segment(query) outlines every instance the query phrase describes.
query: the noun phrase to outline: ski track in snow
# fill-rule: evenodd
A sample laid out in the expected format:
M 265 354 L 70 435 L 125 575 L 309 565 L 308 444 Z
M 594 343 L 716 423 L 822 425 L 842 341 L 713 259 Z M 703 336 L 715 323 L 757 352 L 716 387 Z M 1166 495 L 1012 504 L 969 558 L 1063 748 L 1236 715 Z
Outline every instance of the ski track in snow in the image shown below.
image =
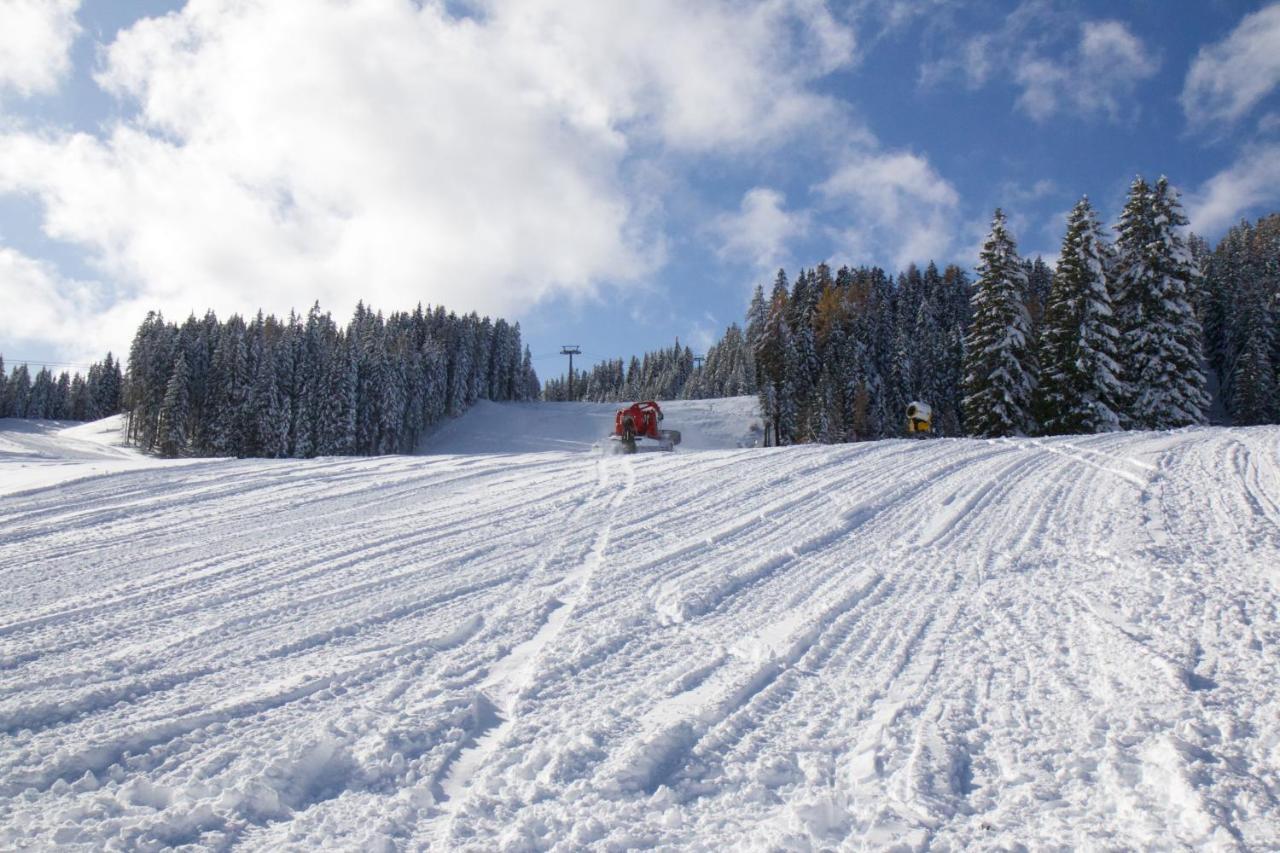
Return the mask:
M 183 844 L 245 849 L 621 849 L 631 847 L 786 849 L 1148 848 L 1277 849 L 1280 833 L 1280 427 L 989 441 L 949 440 L 613 456 L 565 452 L 281 461 L 206 460 L 166 466 L 120 456 L 119 470 L 0 490 L 0 848 L 154 849 Z M 30 461 L 32 440 L 5 435 L 21 452 L 0 453 L 0 479 Z M 481 446 L 501 445 L 498 412 L 485 406 Z M 39 436 L 41 459 L 57 461 L 57 436 Z M 701 408 L 705 424 L 739 410 Z M 725 445 L 739 423 L 711 433 Z

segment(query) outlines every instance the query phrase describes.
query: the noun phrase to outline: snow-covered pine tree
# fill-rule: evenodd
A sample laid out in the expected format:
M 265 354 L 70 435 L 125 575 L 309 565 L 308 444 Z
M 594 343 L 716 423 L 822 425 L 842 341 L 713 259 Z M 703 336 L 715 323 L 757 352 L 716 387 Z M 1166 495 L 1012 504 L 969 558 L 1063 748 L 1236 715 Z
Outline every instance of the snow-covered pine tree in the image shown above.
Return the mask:
M 1280 389 L 1280 376 L 1266 375 L 1265 363 L 1280 367 L 1280 214 L 1260 218 L 1255 225 L 1245 221 L 1229 229 L 1210 256 L 1201 300 L 1207 352 L 1218 381 L 1219 402 L 1234 422 L 1265 422 L 1267 407 L 1261 398 L 1269 384 Z M 1253 341 L 1259 337 L 1271 341 L 1269 353 L 1263 344 Z M 1243 380 L 1254 387 L 1242 388 L 1237 385 Z M 1274 417 L 1280 417 L 1280 411 L 1273 410 Z
M 1252 425 L 1274 423 L 1277 417 L 1276 370 L 1272 355 L 1275 344 L 1275 323 L 1263 289 L 1255 284 L 1249 291 L 1249 298 L 1242 308 L 1240 322 L 1240 339 L 1242 348 L 1235 366 L 1229 403 L 1233 423 L 1240 425 Z
M 189 375 L 185 358 L 179 356 L 174 361 L 173 371 L 167 383 L 158 418 L 158 438 L 157 447 L 161 455 L 172 458 L 181 455 L 187 447 L 188 425 L 190 415 Z
M 77 373 L 72 380 L 70 395 L 70 413 L 69 417 L 73 420 L 84 421 L 91 420 L 91 409 L 87 383 L 81 375 Z M 0 394 L 0 400 L 4 396 Z
M 399 344 L 392 340 L 390 348 L 384 348 L 382 354 L 383 365 L 381 372 L 378 435 L 378 441 L 374 453 L 381 454 L 398 452 L 403 449 L 406 437 L 402 434 L 404 423 L 404 414 L 407 400 L 405 360 L 398 356 Z
M 52 417 L 59 419 L 66 419 L 70 417 L 71 387 L 72 381 L 69 372 L 63 371 L 59 376 L 54 393 L 54 403 L 52 407 Z
M 50 407 L 54 383 L 50 370 L 46 367 L 42 367 L 37 373 L 33 382 L 28 403 L 28 418 L 43 419 L 50 417 Z
M 757 284 L 753 292 L 746 316 L 746 325 L 744 333 L 746 351 L 748 356 L 747 380 L 754 390 L 759 382 L 757 375 L 755 356 L 768 314 L 768 305 L 765 298 L 762 285 Z
M 349 455 L 355 452 L 356 440 L 357 368 L 352 344 L 348 338 L 340 338 L 330 357 L 325 376 L 324 388 L 325 392 L 321 407 L 317 443 L 317 455 Z
M 941 345 L 937 354 L 938 361 L 932 368 L 935 400 L 926 400 L 933 408 L 933 429 L 935 433 L 948 436 L 963 435 L 963 417 L 962 413 L 964 341 L 969 325 L 971 292 L 968 275 L 956 265 L 949 265 L 943 271 L 934 294 Z M 931 277 L 926 271 L 926 282 Z
M 1029 319 L 1022 297 L 1025 287 L 1025 272 L 1002 210 L 996 209 L 991 231 L 983 246 L 978 267 L 979 277 L 972 297 L 973 325 L 966 340 L 964 416 L 968 433 L 980 437 L 996 437 L 1024 434 L 1030 427 L 1030 399 L 1034 386 L 1028 329 Z
M 1040 329 L 1048 303 L 1052 286 L 1054 270 L 1038 255 L 1034 260 L 1025 260 L 1024 264 L 1027 274 L 1027 281 L 1023 299 L 1029 311 L 1031 340 L 1038 340 Z
M 1196 273 L 1197 286 L 1194 295 L 1194 309 L 1202 327 L 1202 353 L 1208 363 L 1212 364 L 1207 326 L 1208 316 L 1211 310 L 1212 298 L 1208 280 L 1209 270 L 1212 257 L 1212 248 L 1206 239 L 1191 231 L 1186 238 L 1187 249 L 1191 263 Z
M 91 368 L 88 382 L 92 405 L 93 417 L 99 418 L 121 413 L 122 407 L 123 374 L 118 361 L 114 360 L 112 353 L 108 352 L 103 362 Z
M 806 271 L 802 269 L 795 279 L 788 307 L 788 320 L 790 324 L 790 339 L 796 356 L 790 372 L 793 404 L 796 409 L 796 423 L 788 442 L 810 442 L 816 440 L 815 432 L 818 425 L 814 416 L 821 403 L 817 382 L 820 371 L 814 327 L 814 318 L 820 285 L 816 270 Z
M 1119 412 L 1123 396 L 1118 358 L 1119 340 L 1105 268 L 1107 251 L 1101 224 L 1087 197 L 1081 199 L 1071 212 L 1045 312 L 1040 339 L 1039 381 L 1035 397 L 1035 411 L 1042 434 L 1083 434 L 1117 430 L 1120 426 Z
M 867 372 L 870 389 L 879 389 L 871 398 L 871 431 L 867 438 L 876 439 L 902 434 L 905 406 L 910 402 L 903 387 L 895 382 L 897 347 L 897 317 L 899 302 L 893 281 L 885 271 L 877 267 L 869 269 L 870 298 L 867 307 L 869 318 L 867 339 L 869 366 Z
M 518 399 L 525 400 L 535 400 L 539 397 L 541 392 L 539 379 L 533 366 L 530 348 L 526 346 L 524 352 L 521 369 L 522 377 L 522 391 Z
M 8 379 L 5 369 L 3 355 L 0 353 L 0 418 L 9 417 L 9 408 L 7 391 Z
M 10 417 L 19 418 L 28 418 L 28 404 L 31 391 L 31 383 L 28 365 L 24 363 L 16 366 L 11 373 L 7 388 L 8 410 Z
M 441 344 L 433 338 L 429 337 L 424 342 L 422 348 L 424 387 L 423 395 L 424 415 L 424 423 L 428 425 L 436 423 L 446 416 L 447 408 L 448 358 Z
M 420 351 L 415 351 L 412 340 L 408 335 L 404 335 L 398 346 L 404 348 L 396 354 L 402 362 L 404 373 L 404 401 L 399 452 L 412 453 L 417 441 L 426 425 L 424 400 L 426 391 L 423 360 Z
M 1209 405 L 1202 366 L 1202 331 L 1193 307 L 1197 275 L 1179 228 L 1187 224 L 1176 192 L 1162 176 L 1153 188 L 1139 177 L 1132 185 L 1119 225 L 1116 249 L 1116 312 L 1122 340 L 1121 363 L 1127 393 L 1121 422 L 1128 428 L 1165 429 L 1203 423 Z
M 206 430 L 208 445 L 204 451 L 219 455 L 234 454 L 243 440 L 239 414 L 243 397 L 247 392 L 247 369 L 243 319 L 234 314 L 219 330 L 210 373 L 211 422 Z
M 1218 378 L 1219 391 L 1229 409 L 1234 396 L 1232 386 L 1240 354 L 1239 323 L 1239 310 L 1247 283 L 1253 279 L 1253 226 L 1246 222 L 1242 222 L 1228 230 L 1213 253 L 1205 286 L 1203 319 L 1206 355 Z
M 207 312 L 199 321 L 193 315 L 184 327 L 181 337 L 183 341 L 182 346 L 190 373 L 191 413 L 188 447 L 199 452 L 208 441 L 209 409 L 211 405 L 212 390 L 210 385 L 217 329 L 216 317 L 211 312 Z
M 448 398 L 448 411 L 450 415 L 459 415 L 465 410 L 471 370 L 471 360 L 473 349 L 471 338 L 472 331 L 468 323 L 456 323 L 457 329 L 450 350 Z
M 772 431 L 772 443 L 778 445 L 791 444 L 795 437 L 797 408 L 794 391 L 794 378 L 797 368 L 797 356 L 788 319 L 790 294 L 785 272 L 780 269 L 776 278 L 768 314 L 758 342 L 756 359 L 762 409 Z
M 281 421 L 287 422 L 287 414 L 284 410 L 278 389 L 278 368 L 275 350 L 263 341 L 257 348 L 257 356 L 250 400 L 246 408 L 250 433 L 253 437 L 249 446 L 241 449 L 241 453 L 269 458 L 278 458 L 284 454 L 286 436 L 282 436 Z
M 317 301 L 309 311 L 301 333 L 297 340 L 295 383 L 297 387 L 297 403 L 293 413 L 294 421 L 290 452 L 293 457 L 306 458 L 315 456 L 320 402 L 322 398 L 321 386 L 323 379 L 322 368 L 326 346 L 325 337 L 327 315 L 322 315 Z

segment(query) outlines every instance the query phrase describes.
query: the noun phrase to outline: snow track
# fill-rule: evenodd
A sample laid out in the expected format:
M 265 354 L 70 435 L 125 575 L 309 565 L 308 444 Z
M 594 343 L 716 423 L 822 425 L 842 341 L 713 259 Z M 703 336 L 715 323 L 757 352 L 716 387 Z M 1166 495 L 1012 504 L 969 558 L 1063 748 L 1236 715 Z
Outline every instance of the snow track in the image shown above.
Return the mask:
M 706 849 L 1182 847 L 1275 849 L 1280 833 L 1280 429 L 1262 428 L 987 442 L 958 440 L 609 457 L 580 453 L 207 462 L 124 471 L 0 496 L 0 847 L 158 848 L 179 843 L 250 849 L 570 849 L 666 845 Z

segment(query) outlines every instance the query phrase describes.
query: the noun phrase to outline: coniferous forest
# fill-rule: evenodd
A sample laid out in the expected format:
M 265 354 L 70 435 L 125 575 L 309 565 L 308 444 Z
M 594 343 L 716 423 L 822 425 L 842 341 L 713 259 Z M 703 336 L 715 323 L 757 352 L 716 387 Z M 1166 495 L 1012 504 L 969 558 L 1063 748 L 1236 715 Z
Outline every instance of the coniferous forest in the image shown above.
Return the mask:
M 29 366 L 24 363 L 15 365 L 6 377 L 4 359 L 0 353 L 0 417 L 85 421 L 106 417 L 120 412 L 124 379 L 120 364 L 109 352 L 104 360 L 91 365 L 85 375 L 63 371 L 56 377 L 48 366 L 44 366 L 32 376 Z
M 1276 392 L 1280 358 L 1280 214 L 1232 228 L 1213 250 L 1197 235 L 1181 236 L 1186 223 L 1177 192 L 1164 177 L 1152 184 L 1140 178 L 1133 181 L 1112 241 L 1088 198 L 1081 199 L 1070 214 L 1057 265 L 1021 258 L 1002 211 L 996 210 L 973 280 L 959 267 L 911 266 L 894 278 L 878 267 L 802 270 L 792 283 L 780 269 L 769 292 L 758 286 L 748 309 L 746 330 L 731 326 L 698 367 L 691 349 L 677 345 L 629 362 L 605 361 L 575 376 L 574 400 L 606 401 L 758 395 L 773 443 L 846 442 L 902 435 L 906 403 L 918 399 L 931 405 L 935 434 L 992 437 L 1026 434 L 1079 434 L 1125 429 L 1163 429 L 1217 421 L 1246 425 L 1280 421 Z M 545 383 L 546 399 L 568 399 L 565 376 Z
M 212 312 L 177 325 L 152 312 L 141 325 L 132 343 L 124 404 L 128 439 L 141 448 L 165 455 L 227 455 L 265 457 L 309 457 L 319 455 L 372 455 L 411 452 L 424 429 L 482 399 L 501 401 L 537 399 L 540 389 L 527 347 L 522 348 L 519 326 L 471 314 L 459 316 L 440 307 L 384 316 L 360 304 L 344 330 L 316 304 L 304 319 L 294 314 L 283 320 L 261 313 L 247 322 L 237 315 L 221 322 Z

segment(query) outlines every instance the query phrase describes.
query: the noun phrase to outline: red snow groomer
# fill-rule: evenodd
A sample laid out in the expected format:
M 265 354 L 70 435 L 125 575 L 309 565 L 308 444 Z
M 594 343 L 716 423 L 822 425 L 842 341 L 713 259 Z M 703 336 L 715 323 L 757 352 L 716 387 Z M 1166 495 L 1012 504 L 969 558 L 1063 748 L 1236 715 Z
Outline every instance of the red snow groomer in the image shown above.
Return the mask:
M 642 438 L 652 439 L 658 443 L 657 450 L 670 451 L 681 441 L 680 431 L 658 428 L 663 416 L 660 406 L 654 401 L 643 401 L 618 410 L 615 419 L 614 432 L 611 439 L 620 443 L 621 450 L 626 453 L 633 453 L 637 451 L 637 441 Z

